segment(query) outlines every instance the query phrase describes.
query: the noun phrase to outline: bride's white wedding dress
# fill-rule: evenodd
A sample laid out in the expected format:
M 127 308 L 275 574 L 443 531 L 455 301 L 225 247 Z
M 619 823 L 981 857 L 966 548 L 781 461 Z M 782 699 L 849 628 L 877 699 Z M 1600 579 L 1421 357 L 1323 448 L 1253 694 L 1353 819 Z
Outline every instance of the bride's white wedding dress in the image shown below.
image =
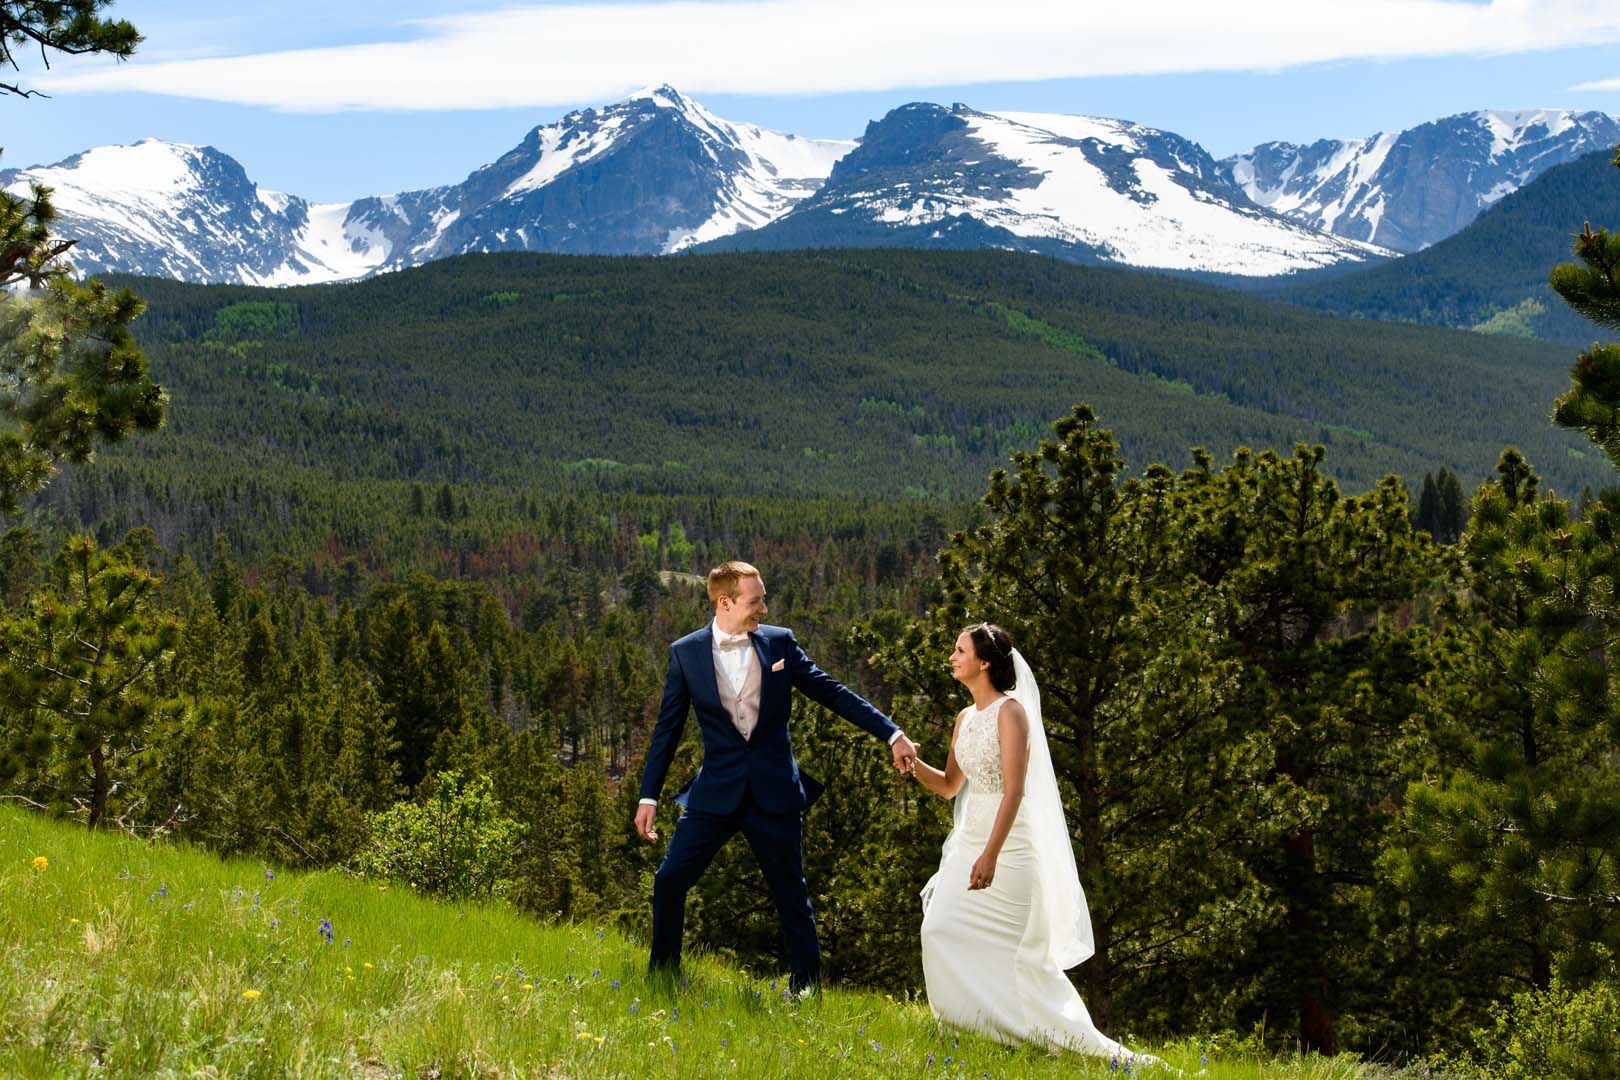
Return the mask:
M 935 1016 L 950 1025 L 979 1032 L 1004 1043 L 1028 1043 L 1093 1055 L 1129 1057 L 1131 1052 L 1097 1030 L 1082 999 L 1064 972 L 1092 953 L 1089 915 L 1079 883 L 1039 714 L 1038 692 L 1021 656 L 1014 654 L 1020 680 L 1014 694 L 1030 716 L 1030 764 L 1024 800 L 997 860 L 992 885 L 979 891 L 968 890 L 970 868 L 983 851 L 1002 800 L 1003 781 L 997 716 L 1006 696 L 963 717 L 954 750 L 966 781 L 956 796 L 955 827 L 945 843 L 939 870 L 923 891 L 922 955 L 928 1000 Z

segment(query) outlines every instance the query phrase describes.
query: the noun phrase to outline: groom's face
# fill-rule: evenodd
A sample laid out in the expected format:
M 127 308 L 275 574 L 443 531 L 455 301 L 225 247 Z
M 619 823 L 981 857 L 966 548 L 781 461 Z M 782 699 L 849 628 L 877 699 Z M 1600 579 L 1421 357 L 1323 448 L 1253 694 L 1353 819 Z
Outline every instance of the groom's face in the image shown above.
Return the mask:
M 729 633 L 751 633 L 757 630 L 763 617 L 767 614 L 766 595 L 762 579 L 758 577 L 744 577 L 738 580 L 738 591 L 735 597 L 722 597 L 717 611 L 718 621 L 721 627 Z

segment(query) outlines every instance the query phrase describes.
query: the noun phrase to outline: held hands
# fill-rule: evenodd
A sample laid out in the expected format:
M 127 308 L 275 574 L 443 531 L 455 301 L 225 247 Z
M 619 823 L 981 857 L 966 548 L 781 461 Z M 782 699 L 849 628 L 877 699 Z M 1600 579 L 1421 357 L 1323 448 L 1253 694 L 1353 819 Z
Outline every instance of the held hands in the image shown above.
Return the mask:
M 899 773 L 911 773 L 915 768 L 918 756 L 915 744 L 902 733 L 891 745 L 894 766 Z
M 997 858 L 997 854 L 986 849 L 974 863 L 970 871 L 969 890 L 973 891 L 985 889 L 991 885 L 994 878 Z
M 654 824 L 657 809 L 655 805 L 643 804 L 638 807 L 634 821 L 636 831 L 641 838 L 648 841 L 656 841 L 658 837 Z

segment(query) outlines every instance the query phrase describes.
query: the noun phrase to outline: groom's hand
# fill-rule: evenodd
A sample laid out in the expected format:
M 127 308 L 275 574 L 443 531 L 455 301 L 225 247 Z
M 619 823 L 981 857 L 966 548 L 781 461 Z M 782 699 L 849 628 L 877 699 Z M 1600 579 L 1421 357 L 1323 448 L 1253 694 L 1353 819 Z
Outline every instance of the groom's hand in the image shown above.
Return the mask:
M 637 832 L 644 840 L 655 841 L 658 837 L 658 833 L 653 827 L 656 814 L 656 805 L 643 804 L 638 807 L 635 817 L 635 827 Z
M 900 734 L 891 745 L 894 765 L 898 772 L 909 773 L 915 768 L 918 756 L 916 747 L 906 735 Z

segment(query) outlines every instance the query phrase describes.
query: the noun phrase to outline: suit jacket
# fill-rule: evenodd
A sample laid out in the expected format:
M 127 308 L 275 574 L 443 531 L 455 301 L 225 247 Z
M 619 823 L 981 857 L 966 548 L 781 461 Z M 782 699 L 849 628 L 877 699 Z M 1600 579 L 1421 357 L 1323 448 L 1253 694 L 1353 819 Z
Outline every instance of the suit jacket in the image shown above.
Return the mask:
M 761 666 L 759 718 L 751 737 L 745 741 L 722 704 L 716 682 L 712 629 L 707 626 L 671 644 L 664 694 L 645 761 L 640 798 L 658 799 L 690 713 L 697 715 L 703 742 L 703 761 L 698 775 L 680 799 L 688 809 L 724 813 L 734 810 L 750 790 L 758 807 L 769 813 L 797 813 L 809 808 L 822 786 L 800 770 L 792 751 L 789 724 L 793 688 L 879 738 L 889 740 L 898 728 L 877 709 L 815 666 L 787 628 L 763 625 L 749 636 Z

